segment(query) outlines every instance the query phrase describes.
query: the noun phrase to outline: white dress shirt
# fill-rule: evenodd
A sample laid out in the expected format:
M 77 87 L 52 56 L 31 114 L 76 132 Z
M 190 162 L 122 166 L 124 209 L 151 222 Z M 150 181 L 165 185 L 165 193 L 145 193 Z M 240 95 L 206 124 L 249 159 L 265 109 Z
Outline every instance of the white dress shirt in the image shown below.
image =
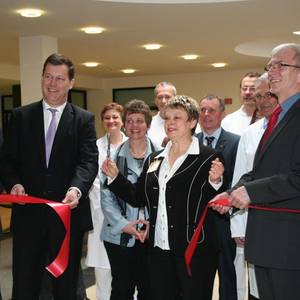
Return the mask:
M 166 135 L 164 127 L 164 119 L 160 116 L 159 112 L 154 116 L 153 116 L 150 127 L 148 131 L 148 136 L 150 139 L 158 149 L 162 149 L 162 143 Z
M 232 113 L 227 115 L 222 121 L 221 126 L 224 130 L 231 132 L 238 135 L 241 135 L 250 124 L 252 117 L 253 116 L 248 116 L 243 109 L 243 105 L 241 108 Z
M 48 130 L 50 123 L 52 119 L 52 114 L 50 110 L 49 112 L 49 108 L 53 108 L 48 103 L 43 100 L 43 105 L 44 123 L 44 129 L 45 137 L 46 139 L 46 134 Z M 67 103 L 66 101 L 65 103 L 55 108 L 57 111 L 55 115 L 56 120 L 56 124 L 58 127 L 58 125 L 64 109 Z

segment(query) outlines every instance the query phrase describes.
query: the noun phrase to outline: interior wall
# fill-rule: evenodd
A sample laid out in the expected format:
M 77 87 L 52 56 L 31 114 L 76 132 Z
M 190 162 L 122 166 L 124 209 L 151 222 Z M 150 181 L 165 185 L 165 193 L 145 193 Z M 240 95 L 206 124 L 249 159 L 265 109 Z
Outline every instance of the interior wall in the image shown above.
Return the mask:
M 100 118 L 100 112 L 104 105 L 112 101 L 112 89 L 117 88 L 144 87 L 154 86 L 161 81 L 170 81 L 176 86 L 178 94 L 185 94 L 191 96 L 197 100 L 207 94 L 213 93 L 223 98 L 232 98 L 232 104 L 226 106 L 226 112 L 229 113 L 237 109 L 241 104 L 239 97 L 239 88 L 240 78 L 249 71 L 262 71 L 255 69 L 244 69 L 231 71 L 221 70 L 210 72 L 168 75 L 140 76 L 129 76 L 117 78 L 108 78 L 104 79 L 78 75 L 75 82 L 75 86 L 87 90 L 87 100 L 88 110 L 95 114 L 95 120 L 97 135 L 100 136 L 104 133 Z M 18 80 L 16 70 L 17 68 L 6 66 L 6 75 L 9 74 L 10 79 Z M 0 78 L 4 78 L 2 73 L 2 69 L 0 72 Z
M 145 87 L 154 86 L 161 81 L 170 81 L 176 86 L 178 94 L 183 94 L 188 95 L 197 100 L 208 94 L 215 94 L 223 98 L 232 98 L 233 103 L 226 106 L 226 113 L 230 113 L 240 107 L 241 103 L 239 97 L 239 88 L 240 80 L 248 71 L 262 71 L 257 69 L 251 70 L 246 70 L 224 71 L 219 70 L 214 72 L 192 73 L 188 74 L 168 75 L 144 76 L 140 76 L 103 79 L 102 84 L 103 91 L 91 94 L 92 98 L 88 95 L 89 108 L 94 114 L 98 115 L 104 105 L 112 100 L 112 92 L 113 88 Z M 99 123 L 101 123 L 99 116 L 97 119 L 97 132 L 98 136 L 103 135 L 103 129 Z

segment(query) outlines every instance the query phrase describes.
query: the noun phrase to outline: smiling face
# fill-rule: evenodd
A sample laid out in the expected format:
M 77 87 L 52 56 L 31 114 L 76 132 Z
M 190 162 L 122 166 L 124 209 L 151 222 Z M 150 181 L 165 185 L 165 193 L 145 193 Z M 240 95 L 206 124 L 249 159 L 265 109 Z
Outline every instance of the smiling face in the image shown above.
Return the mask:
M 125 125 L 126 135 L 130 138 L 128 139 L 139 140 L 144 139 L 147 132 L 148 128 L 145 118 L 145 115 L 142 113 L 127 113 L 125 119 Z
M 174 95 L 174 90 L 172 86 L 168 85 L 160 85 L 162 86 L 158 86 L 156 92 L 155 103 L 157 107 L 159 110 L 161 116 L 164 117 L 164 110 L 165 106 L 168 102 Z
M 264 117 L 269 118 L 278 103 L 278 101 L 275 95 L 270 94 L 270 91 L 268 82 L 264 80 L 256 84 L 256 91 L 255 93 L 256 105 L 260 115 Z
M 243 104 L 247 106 L 255 106 L 255 101 L 254 97 L 255 89 L 255 84 L 257 77 L 250 77 L 246 76 L 248 77 L 244 77 L 241 82 L 240 95 L 241 99 L 243 100 Z
M 197 122 L 197 120 L 188 120 L 188 115 L 186 111 L 182 108 L 178 107 L 179 108 L 167 108 L 165 112 L 165 125 L 164 123 L 166 133 L 168 138 L 172 141 L 175 142 L 179 142 L 184 139 L 189 138 L 193 135 L 191 130 L 196 126 Z
M 120 131 L 123 124 L 122 119 L 120 114 L 117 110 L 113 109 L 110 109 L 106 111 L 103 116 L 103 124 L 106 132 L 111 133 L 115 131 Z
M 57 65 L 47 64 L 45 68 L 44 72 L 42 76 L 42 91 L 44 100 L 52 107 L 60 106 L 67 101 L 68 95 L 69 90 L 73 87 L 74 83 L 74 79 L 70 80 L 68 73 L 68 68 L 65 64 Z
M 278 96 L 279 103 L 283 102 L 289 97 L 295 94 L 300 91 L 300 69 L 292 67 L 282 66 L 284 67 L 271 67 L 268 72 L 268 76 L 270 84 L 270 91 Z M 291 65 L 300 65 L 300 64 L 296 59 L 294 50 L 289 48 L 283 48 L 275 53 L 272 57 L 268 64 L 270 66 L 276 66 L 279 62 Z

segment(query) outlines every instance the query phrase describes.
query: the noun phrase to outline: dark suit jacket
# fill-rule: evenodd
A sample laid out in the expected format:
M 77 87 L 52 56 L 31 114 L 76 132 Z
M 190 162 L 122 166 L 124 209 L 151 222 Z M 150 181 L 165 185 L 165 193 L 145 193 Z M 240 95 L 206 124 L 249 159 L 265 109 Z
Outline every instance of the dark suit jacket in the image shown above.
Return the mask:
M 225 169 L 224 174 L 226 177 L 226 181 L 228 186 L 230 188 L 233 175 L 235 164 L 237 150 L 240 137 L 240 136 L 227 131 L 223 129 L 221 129 L 221 133 L 217 142 L 215 149 L 218 152 L 222 153 L 225 163 Z M 203 132 L 197 133 L 197 137 L 202 144 L 203 142 Z
M 249 195 L 252 204 L 262 204 L 267 206 L 294 209 L 300 209 L 300 100 L 300 98 L 290 109 L 284 117 L 275 128 L 266 142 L 262 151 L 258 150 L 255 157 L 253 171 L 243 176 L 237 186 L 244 185 Z M 245 253 L 247 261 L 265 267 L 291 269 L 300 269 L 300 258 L 299 254 L 300 244 L 299 233 L 300 235 L 300 215 L 298 214 L 271 212 L 266 212 L 250 209 L 249 211 L 246 238 Z
M 217 192 L 208 182 L 208 172 L 211 166 L 212 160 L 218 157 L 213 150 L 199 143 L 200 147 L 200 155 L 188 155 L 184 162 L 167 183 L 166 190 L 166 206 L 168 218 L 168 232 L 170 248 L 176 255 L 183 256 L 186 248 L 193 234 L 203 210 L 207 203 Z M 145 163 L 143 171 L 136 185 L 134 185 L 127 180 L 120 174 L 109 186 L 114 193 L 133 206 L 147 206 L 150 218 L 149 245 L 153 247 L 159 195 L 159 188 L 158 179 L 160 164 L 156 171 L 147 172 L 149 166 L 154 160 L 158 152 L 151 154 Z M 207 218 L 204 225 L 204 233 L 201 234 L 199 241 L 204 240 L 201 244 L 199 242 L 194 255 L 205 261 L 206 255 L 217 255 L 219 248 L 219 242 L 216 232 L 214 212 L 209 209 Z
M 64 199 L 65 194 L 70 187 L 77 187 L 83 192 L 77 208 L 73 209 L 71 222 L 72 226 L 84 230 L 89 230 L 92 225 L 87 195 L 90 187 L 98 171 L 98 153 L 96 145 L 96 138 L 94 124 L 94 118 L 92 114 L 71 104 L 67 103 L 60 120 L 53 145 L 48 169 L 46 165 L 45 152 L 45 142 L 43 112 L 42 101 L 13 110 L 7 134 L 4 141 L 0 163 L 1 163 L 0 172 L 1 179 L 8 192 L 14 185 L 19 183 L 23 185 L 27 194 L 60 202 Z M 32 223 L 25 226 L 37 226 L 42 221 L 42 214 L 28 205 L 22 206 L 18 205 L 13 207 L 13 217 L 12 221 L 13 227 L 19 223 L 22 227 L 20 217 L 25 214 L 32 215 Z

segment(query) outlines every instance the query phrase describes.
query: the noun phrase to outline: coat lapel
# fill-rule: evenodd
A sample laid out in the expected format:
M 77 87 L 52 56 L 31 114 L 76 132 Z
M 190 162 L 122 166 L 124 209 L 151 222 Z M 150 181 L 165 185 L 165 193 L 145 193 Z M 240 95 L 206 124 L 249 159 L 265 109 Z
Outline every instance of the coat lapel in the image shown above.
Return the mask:
M 261 141 L 260 141 L 256 154 L 255 164 L 258 163 L 263 156 L 264 154 L 272 144 L 273 142 L 282 131 L 288 124 L 293 117 L 300 108 L 300 98 L 290 109 L 283 118 L 277 125 L 273 130 L 270 135 L 266 141 L 264 146 L 262 150 L 260 150 L 261 148 Z
M 39 161 L 43 162 L 44 165 L 46 165 L 45 144 L 44 122 L 43 110 L 42 101 L 41 101 L 37 103 L 37 105 L 33 108 L 32 113 L 32 117 L 30 121 L 31 123 L 31 129 L 29 133 L 30 137 L 37 137 L 37 139 L 33 141 L 32 141 L 37 149 L 36 153 L 37 152 L 39 156 Z
M 227 140 L 225 136 L 224 135 L 224 131 L 225 130 L 221 129 L 221 133 L 217 142 L 215 149 L 216 151 L 223 152 L 226 146 L 227 142 Z
M 51 162 L 58 152 L 58 146 L 64 144 L 65 137 L 70 134 L 72 134 L 73 127 L 72 127 L 74 116 L 74 112 L 72 107 L 70 103 L 67 102 L 66 106 L 63 112 L 56 131 L 55 137 L 53 143 L 50 159 L 49 164 L 50 167 Z

